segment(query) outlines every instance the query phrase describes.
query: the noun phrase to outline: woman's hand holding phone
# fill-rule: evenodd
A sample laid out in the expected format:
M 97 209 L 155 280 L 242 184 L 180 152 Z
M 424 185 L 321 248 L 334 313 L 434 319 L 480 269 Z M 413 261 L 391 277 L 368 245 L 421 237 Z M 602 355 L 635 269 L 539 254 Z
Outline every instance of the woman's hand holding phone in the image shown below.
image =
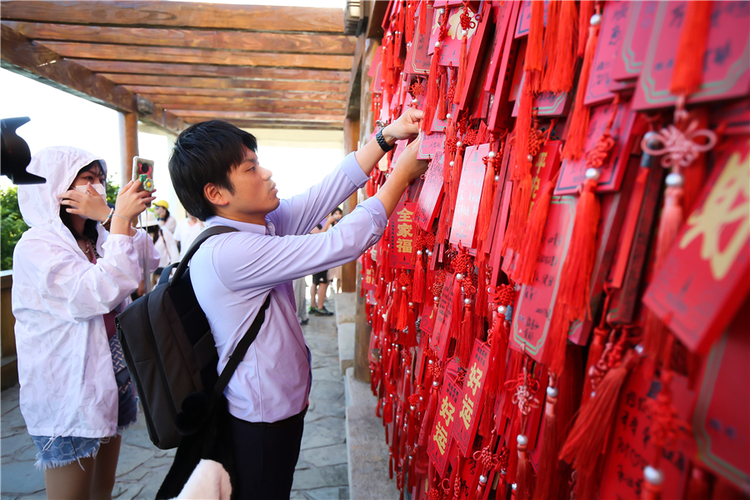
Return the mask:
M 149 192 L 141 190 L 141 180 L 129 181 L 122 189 L 118 195 L 115 206 L 110 233 L 117 234 L 132 234 L 131 227 L 129 222 L 143 212 L 146 208 L 155 198 L 155 190 Z

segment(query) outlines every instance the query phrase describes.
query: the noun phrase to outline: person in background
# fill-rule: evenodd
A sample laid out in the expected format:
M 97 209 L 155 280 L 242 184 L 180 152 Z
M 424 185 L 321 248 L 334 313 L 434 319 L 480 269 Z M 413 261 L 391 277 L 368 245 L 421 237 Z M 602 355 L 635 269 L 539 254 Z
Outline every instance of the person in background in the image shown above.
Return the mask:
M 111 498 L 117 465 L 123 428 L 136 421 L 137 401 L 115 329 L 114 317 L 126 305 L 129 294 L 137 288 L 142 278 L 141 260 L 146 252 L 153 257 L 147 262 L 150 272 L 156 268 L 159 256 L 145 232 L 133 229 L 131 223 L 153 199 L 151 193 L 139 189 L 141 181 L 129 182 L 120 191 L 113 209 L 107 206 L 105 189 L 106 167 L 104 160 L 80 149 L 69 147 L 46 148 L 34 155 L 27 171 L 43 177 L 46 183 L 18 186 L 19 209 L 30 229 L 24 233 L 14 251 L 12 297 L 20 391 L 20 409 L 38 453 L 36 466 L 43 469 L 48 498 L 67 499 Z
M 156 250 L 160 255 L 159 265 L 152 275 L 152 286 L 155 286 L 159 279 L 164 268 L 180 260 L 180 256 L 175 239 L 169 231 L 164 230 L 160 227 L 156 218 L 150 211 L 146 211 L 142 217 L 143 219 L 142 226 L 150 235 Z
M 304 276 L 293 280 L 293 287 L 296 306 L 296 315 L 300 325 L 308 325 L 309 319 L 306 304 L 306 277 Z
M 335 279 L 335 286 L 334 290 L 337 294 L 341 292 L 341 286 L 342 266 L 336 266 L 328 271 L 328 278 L 329 286 L 333 285 Z M 335 220 L 332 224 L 333 226 L 340 221 L 343 216 L 343 212 L 342 209 L 337 207 L 332 213 Z
M 167 201 L 163 200 L 160 200 L 153 203 L 154 207 L 153 208 L 159 222 L 159 224 L 162 228 L 167 230 L 173 234 L 176 228 L 177 223 L 175 218 L 170 214 L 169 210 L 169 205 Z
M 311 355 L 295 313 L 292 280 L 354 260 L 382 237 L 387 221 L 408 185 L 427 170 L 428 163 L 416 159 L 421 140 L 415 140 L 401 154 L 386 182 L 375 195 L 357 206 L 342 222 L 323 234 L 309 234 L 321 218 L 366 184 L 376 164 L 396 141 L 417 135 L 423 112 L 409 107 L 401 117 L 378 132 L 375 139 L 348 156 L 318 184 L 299 195 L 280 201 L 270 171 L 260 165 L 256 138 L 233 125 L 215 120 L 192 125 L 178 136 L 168 165 L 173 186 L 183 206 L 210 227 L 224 225 L 238 230 L 210 237 L 192 256 L 190 277 L 199 303 L 209 322 L 219 357 L 217 372 L 221 372 L 241 339 L 266 303 L 265 319 L 254 342 L 250 346 L 225 388 L 237 483 L 233 485 L 232 497 L 247 499 L 270 499 L 289 498 L 299 453 L 312 380 Z
M 311 306 L 308 312 L 317 316 L 332 316 L 334 313 L 326 309 L 324 305 L 326 294 L 330 279 L 328 270 L 324 270 L 317 273 L 313 274 L 312 278 L 311 295 Z M 316 226 L 311 232 L 311 234 L 323 233 L 336 224 L 341 218 L 343 214 L 342 210 L 338 207 L 327 216 L 325 222 Z
M 204 228 L 203 222 L 199 220 L 194 216 L 187 212 L 187 217 L 177 223 L 174 233 L 174 239 L 178 242 L 180 251 L 179 259 L 182 259 L 194 240 Z

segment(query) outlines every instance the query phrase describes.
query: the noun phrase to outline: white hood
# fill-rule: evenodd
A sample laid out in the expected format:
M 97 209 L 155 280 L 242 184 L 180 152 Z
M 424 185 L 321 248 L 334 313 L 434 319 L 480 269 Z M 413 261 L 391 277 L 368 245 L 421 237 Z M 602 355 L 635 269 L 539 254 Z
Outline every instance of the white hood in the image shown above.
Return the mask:
M 84 150 L 72 147 L 58 146 L 44 149 L 33 156 L 26 171 L 47 179 L 45 184 L 19 185 L 18 190 L 18 197 L 19 207 L 25 222 L 32 227 L 39 227 L 50 226 L 59 229 L 62 224 L 59 214 L 61 203 L 57 196 L 69 190 L 70 186 L 81 169 L 96 160 L 100 161 L 106 177 L 106 164 L 103 159 Z

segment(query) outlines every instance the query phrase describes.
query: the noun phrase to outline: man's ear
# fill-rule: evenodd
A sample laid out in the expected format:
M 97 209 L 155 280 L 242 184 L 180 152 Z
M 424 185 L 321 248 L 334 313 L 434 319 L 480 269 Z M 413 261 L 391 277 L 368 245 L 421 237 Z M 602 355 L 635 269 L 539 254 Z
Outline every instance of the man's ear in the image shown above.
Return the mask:
M 207 183 L 204 187 L 204 194 L 208 202 L 214 205 L 221 206 L 225 206 L 229 204 L 229 200 L 225 196 L 226 189 L 219 187 L 212 183 Z

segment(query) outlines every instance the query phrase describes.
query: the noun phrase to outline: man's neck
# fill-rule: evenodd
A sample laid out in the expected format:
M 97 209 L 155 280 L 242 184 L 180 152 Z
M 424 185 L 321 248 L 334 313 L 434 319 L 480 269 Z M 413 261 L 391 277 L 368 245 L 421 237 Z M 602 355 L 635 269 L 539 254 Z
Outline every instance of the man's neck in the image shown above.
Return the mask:
M 265 218 L 266 214 L 254 214 L 238 213 L 227 210 L 222 210 L 221 207 L 217 207 L 216 215 L 223 218 L 240 222 L 259 225 L 265 227 L 266 223 Z

